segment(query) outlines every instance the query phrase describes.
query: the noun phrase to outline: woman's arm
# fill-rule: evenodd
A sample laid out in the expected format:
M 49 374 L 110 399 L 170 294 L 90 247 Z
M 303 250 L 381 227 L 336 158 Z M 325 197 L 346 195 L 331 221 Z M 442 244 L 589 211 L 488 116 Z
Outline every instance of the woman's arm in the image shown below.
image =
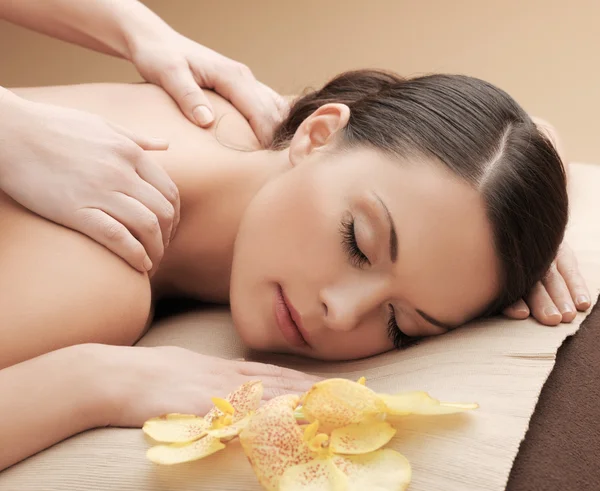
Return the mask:
M 0 192 L 0 336 L 0 470 L 76 433 L 105 424 L 107 405 L 111 402 L 106 392 L 121 376 L 105 368 L 110 357 L 103 355 L 110 346 L 81 344 L 87 343 L 132 344 L 140 337 L 147 323 L 150 310 L 150 288 L 147 275 L 135 271 L 123 261 L 98 244 L 78 233 L 48 221 L 25 210 Z
M 225 360 L 174 347 L 156 348 L 110 346 L 98 344 L 85 344 L 61 349 L 1 370 L 0 381 L 0 471 L 48 447 L 82 431 L 102 426 L 140 427 L 149 418 L 168 413 L 205 414 L 212 407 L 211 396 L 223 397 L 249 380 L 262 380 L 264 388 L 263 400 L 289 393 L 306 392 L 320 378 L 276 366 L 257 363 Z
M 48 447 L 53 444 L 77 433 L 103 424 L 103 416 L 106 411 L 103 406 L 107 400 L 104 396 L 105 389 L 100 382 L 96 352 L 91 345 L 79 345 L 58 350 L 1 370 L 0 372 L 0 471 L 13 464 Z

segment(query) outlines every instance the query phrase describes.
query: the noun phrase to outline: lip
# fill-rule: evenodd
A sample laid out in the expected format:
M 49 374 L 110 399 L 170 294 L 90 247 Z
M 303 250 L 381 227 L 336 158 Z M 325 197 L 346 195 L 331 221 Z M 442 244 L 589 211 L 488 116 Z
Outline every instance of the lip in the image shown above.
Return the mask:
M 277 288 L 275 297 L 274 308 L 275 316 L 279 329 L 287 341 L 294 346 L 307 346 L 308 342 L 304 336 L 299 315 L 286 296 L 281 285 L 277 284 Z

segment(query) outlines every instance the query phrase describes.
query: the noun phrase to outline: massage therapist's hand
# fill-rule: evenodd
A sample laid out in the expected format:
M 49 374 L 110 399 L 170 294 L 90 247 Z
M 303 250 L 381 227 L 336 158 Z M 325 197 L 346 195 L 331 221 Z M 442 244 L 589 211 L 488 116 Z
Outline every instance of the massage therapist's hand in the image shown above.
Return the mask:
M 83 2 L 79 0 L 0 0 L 0 18 L 39 32 L 101 52 L 120 57 L 132 61 L 141 75 L 148 81 L 161 86 L 176 102 L 189 120 L 203 127 L 210 125 L 214 120 L 210 103 L 200 88 L 213 89 L 231 102 L 247 118 L 259 140 L 266 147 L 272 139 L 273 131 L 287 111 L 287 102 L 271 89 L 255 79 L 251 71 L 244 65 L 219 54 L 179 34 L 140 1 L 134 0 L 98 0 Z M 223 24 L 222 29 L 226 31 L 228 27 Z
M 139 41 L 132 50 L 132 61 L 144 79 L 162 87 L 177 103 L 187 118 L 194 123 L 203 127 L 209 126 L 214 120 L 211 103 L 199 87 L 212 89 L 228 100 L 246 117 L 262 145 L 266 146 L 271 142 L 274 130 L 288 111 L 288 103 L 272 89 L 256 80 L 249 68 L 187 38 L 171 30 L 161 35 L 155 35 L 149 39 Z
M 140 136 L 88 113 L 24 100 L 0 87 L 0 106 L 2 113 L 0 128 L 0 188 L 23 206 L 46 218 L 87 235 L 120 256 L 139 271 L 149 271 L 153 264 L 157 265 L 177 226 L 179 218 L 179 197 L 177 188 L 166 173 L 145 150 L 165 150 L 168 145 L 165 141 Z
M 514 319 L 524 319 L 531 314 L 540 322 L 547 325 L 557 325 L 562 322 L 570 322 L 575 318 L 577 310 L 584 311 L 589 308 L 591 304 L 589 291 L 583 278 L 580 273 L 577 261 L 573 252 L 567 244 L 563 243 L 556 257 L 543 281 L 537 283 L 526 298 L 517 302 L 512 306 L 505 310 L 504 314 Z
M 301 394 L 322 378 L 278 366 L 252 362 L 228 360 L 200 354 L 186 349 L 175 347 L 125 347 L 96 345 L 105 352 L 103 356 L 107 361 L 107 367 L 103 371 L 105 379 L 104 387 L 109 387 L 109 398 L 112 402 L 108 410 L 109 424 L 113 426 L 140 427 L 149 418 L 172 412 L 205 415 L 212 407 L 211 397 L 224 397 L 247 381 L 261 380 L 264 387 L 263 401 L 288 393 Z

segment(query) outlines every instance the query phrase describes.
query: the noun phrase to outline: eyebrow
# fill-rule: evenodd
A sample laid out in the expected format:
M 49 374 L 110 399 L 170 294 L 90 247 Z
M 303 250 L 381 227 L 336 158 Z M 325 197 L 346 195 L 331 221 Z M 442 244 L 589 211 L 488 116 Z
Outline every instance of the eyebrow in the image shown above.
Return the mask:
M 374 194 L 383 207 L 386 213 L 387 218 L 389 223 L 390 231 L 389 252 L 392 263 L 396 262 L 398 254 L 398 241 L 394 222 L 390 212 L 383 200 L 376 194 Z
M 430 323 L 438 327 L 448 330 L 452 330 L 458 327 L 458 326 L 449 325 L 434 318 L 422 311 L 418 309 L 415 309 L 418 314 L 425 320 Z

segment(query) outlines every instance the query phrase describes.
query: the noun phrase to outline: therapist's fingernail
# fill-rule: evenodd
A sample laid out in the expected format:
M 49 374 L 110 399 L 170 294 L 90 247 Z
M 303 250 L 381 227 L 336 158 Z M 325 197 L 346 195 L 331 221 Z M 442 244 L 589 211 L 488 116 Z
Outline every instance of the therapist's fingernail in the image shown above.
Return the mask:
M 143 267 L 147 270 L 145 271 L 149 271 L 151 270 L 153 265 L 152 262 L 148 256 L 146 256 L 143 263 Z
M 210 124 L 213 120 L 213 116 L 210 110 L 205 106 L 197 106 L 193 111 L 194 118 L 199 125 L 204 126 Z
M 576 300 L 577 307 L 586 308 L 590 305 L 590 301 L 588 297 L 585 295 L 579 295 Z
M 544 310 L 544 314 L 548 317 L 556 316 L 560 316 L 561 315 L 557 308 L 554 306 L 550 307 L 546 307 Z

